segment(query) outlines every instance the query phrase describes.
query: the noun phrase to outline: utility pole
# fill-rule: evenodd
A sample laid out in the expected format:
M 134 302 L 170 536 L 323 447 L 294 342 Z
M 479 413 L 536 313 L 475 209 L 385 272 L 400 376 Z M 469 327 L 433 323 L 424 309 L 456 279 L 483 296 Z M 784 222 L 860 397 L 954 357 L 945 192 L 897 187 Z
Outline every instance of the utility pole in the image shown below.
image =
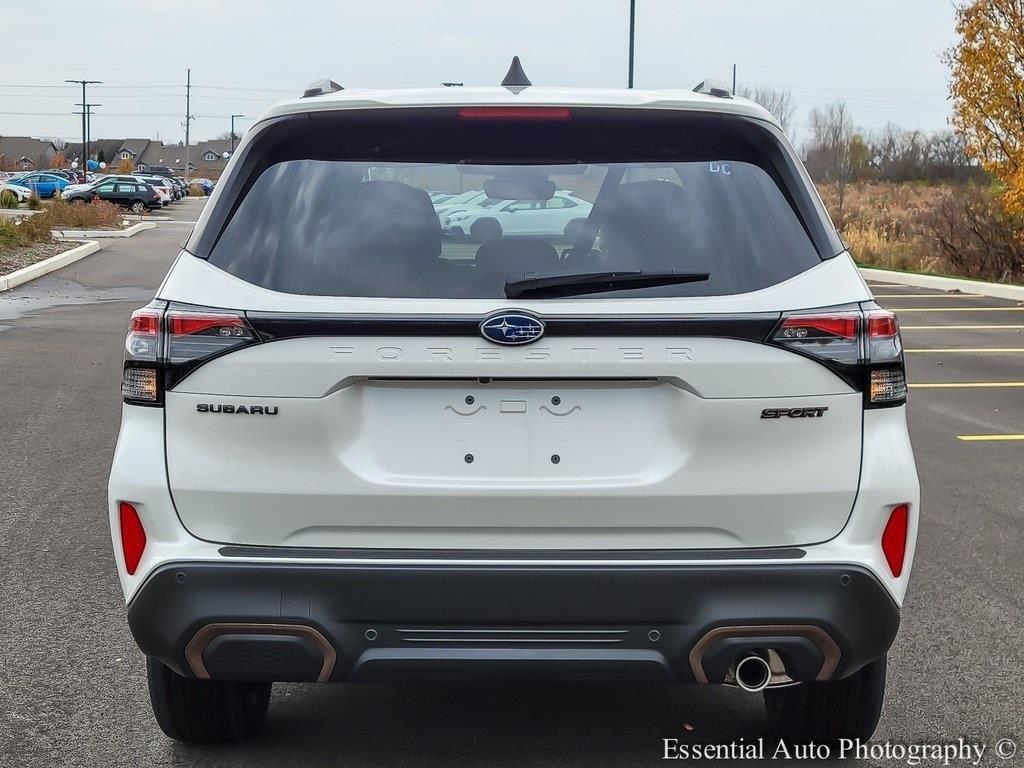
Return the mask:
M 190 123 L 195 117 L 191 115 L 190 108 L 191 72 L 189 67 L 187 71 L 186 96 L 185 138 L 185 166 L 184 175 L 187 182 L 190 170 Z
M 635 0 L 630 0 L 629 29 L 629 43 L 628 66 L 628 88 L 632 89 L 634 86 L 634 58 L 635 36 Z
M 245 118 L 245 115 L 239 114 L 233 114 L 230 116 L 231 120 L 231 129 L 230 133 L 231 145 L 231 154 L 233 155 L 235 148 L 236 141 L 235 126 L 235 118 Z
M 102 104 L 94 103 L 87 103 L 85 104 L 75 104 L 78 106 L 82 106 L 85 114 L 86 124 L 85 141 L 83 144 L 83 154 L 84 152 L 84 147 L 91 144 L 91 117 L 93 113 L 92 107 L 102 106 Z M 88 156 L 86 156 L 83 161 L 83 170 L 87 171 Z M 82 113 L 74 113 L 78 114 Z
M 735 96 L 737 87 L 737 66 L 734 62 L 732 69 L 732 95 Z
M 87 168 L 89 156 L 87 118 L 87 107 L 83 105 L 82 118 L 82 142 L 83 168 Z M 69 79 L 64 82 L 71 84 L 80 84 L 82 88 L 82 105 L 87 104 L 86 91 L 86 86 L 92 84 L 102 84 L 102 81 L 88 80 L 77 80 Z

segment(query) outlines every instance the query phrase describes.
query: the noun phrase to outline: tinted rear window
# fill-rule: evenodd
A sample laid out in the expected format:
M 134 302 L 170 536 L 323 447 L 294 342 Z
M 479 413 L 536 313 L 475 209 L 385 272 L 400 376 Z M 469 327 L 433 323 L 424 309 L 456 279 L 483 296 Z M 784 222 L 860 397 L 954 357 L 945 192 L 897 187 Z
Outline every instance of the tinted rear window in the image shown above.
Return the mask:
M 359 119 L 343 134 L 316 131 L 300 143 L 293 134 L 251 145 L 241 172 L 222 193 L 220 217 L 214 216 L 193 250 L 229 273 L 261 287 L 296 294 L 369 297 L 504 298 L 506 283 L 533 277 L 616 271 L 709 273 L 704 282 L 587 294 L 599 298 L 716 295 L 750 292 L 781 282 L 815 265 L 839 245 L 822 235 L 826 224 L 773 136 L 760 127 L 710 120 L 658 120 L 647 126 L 607 115 L 603 132 L 598 116 L 575 114 L 571 122 L 546 125 L 467 125 L 453 120 L 442 141 L 429 130 L 437 125 L 391 124 L 362 139 Z M 453 197 L 431 202 L 439 190 Z

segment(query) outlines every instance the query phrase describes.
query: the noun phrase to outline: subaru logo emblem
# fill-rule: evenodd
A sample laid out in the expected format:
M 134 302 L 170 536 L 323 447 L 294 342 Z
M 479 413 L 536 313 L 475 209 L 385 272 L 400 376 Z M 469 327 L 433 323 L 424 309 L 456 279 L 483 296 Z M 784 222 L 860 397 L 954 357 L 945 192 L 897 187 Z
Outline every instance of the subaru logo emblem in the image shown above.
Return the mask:
M 504 345 L 519 345 L 528 344 L 541 338 L 544 333 L 545 327 L 542 321 L 529 315 L 515 312 L 504 312 L 492 316 L 484 320 L 480 326 L 480 332 L 482 337 L 494 343 Z

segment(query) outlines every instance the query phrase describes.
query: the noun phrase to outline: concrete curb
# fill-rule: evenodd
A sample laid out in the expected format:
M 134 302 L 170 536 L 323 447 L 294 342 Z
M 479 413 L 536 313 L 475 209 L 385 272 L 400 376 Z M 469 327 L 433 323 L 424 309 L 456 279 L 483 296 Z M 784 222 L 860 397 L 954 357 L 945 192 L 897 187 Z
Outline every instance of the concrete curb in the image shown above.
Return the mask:
M 95 252 L 101 248 L 101 243 L 94 241 L 88 241 L 74 248 L 6 275 L 0 276 L 0 292 L 6 291 L 69 265 Z
M 122 230 L 52 230 L 53 238 L 77 240 L 103 238 L 127 238 L 144 231 L 156 228 L 156 222 L 141 222 Z
M 32 216 L 42 212 L 41 210 L 33 210 L 18 208 L 13 209 L 0 209 L 0 216 L 4 216 L 12 218 L 25 217 Z
M 864 279 L 946 291 L 960 291 L 1016 301 L 1024 301 L 1024 286 L 1018 286 L 996 283 L 915 273 L 910 273 L 870 268 L 859 268 Z

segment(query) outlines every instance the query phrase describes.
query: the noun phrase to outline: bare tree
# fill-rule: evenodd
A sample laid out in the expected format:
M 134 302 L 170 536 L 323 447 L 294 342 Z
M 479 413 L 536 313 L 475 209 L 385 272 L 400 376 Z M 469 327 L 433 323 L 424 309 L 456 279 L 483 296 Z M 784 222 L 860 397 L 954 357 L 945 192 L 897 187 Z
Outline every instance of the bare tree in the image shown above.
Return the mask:
M 853 179 L 857 163 L 867 159 L 855 157 L 854 148 L 858 149 L 857 154 L 863 154 L 859 149 L 865 146 L 863 140 L 854 141 L 853 123 L 844 102 L 838 101 L 821 108 L 814 107 L 809 114 L 811 137 L 806 150 L 806 164 L 813 177 L 835 186 L 837 199 L 836 224 L 841 229 L 843 225 L 844 204 L 848 185 Z
M 795 111 L 795 107 L 790 90 L 779 90 L 761 86 L 752 89 L 748 87 L 743 87 L 739 89 L 738 95 L 756 102 L 769 111 L 776 119 L 787 134 L 791 136 L 792 122 Z
M 868 146 L 873 177 L 881 181 L 900 182 L 923 180 L 932 182 L 943 181 L 963 182 L 980 178 L 984 172 L 969 158 L 965 137 L 949 130 L 928 134 L 915 130 L 905 131 L 890 123 L 882 130 L 874 133 L 869 137 Z

